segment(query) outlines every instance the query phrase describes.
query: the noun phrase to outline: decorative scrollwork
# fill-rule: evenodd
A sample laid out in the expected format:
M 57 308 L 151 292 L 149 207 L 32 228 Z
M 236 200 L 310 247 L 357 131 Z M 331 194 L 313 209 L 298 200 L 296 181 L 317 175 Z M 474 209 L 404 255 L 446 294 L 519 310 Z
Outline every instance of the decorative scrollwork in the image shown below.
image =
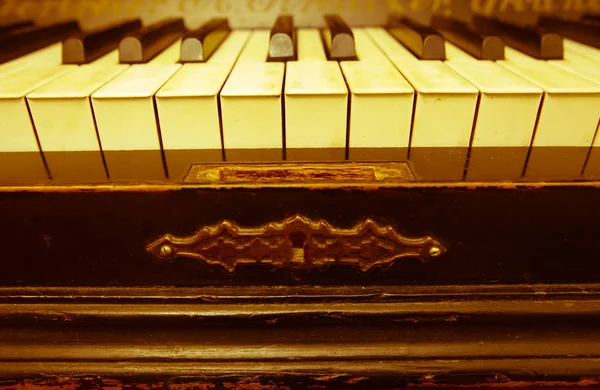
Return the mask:
M 147 246 L 147 251 L 162 260 L 173 261 L 178 258 L 192 258 L 211 265 L 219 265 L 229 272 L 233 272 L 239 266 L 245 264 L 269 264 L 276 268 L 297 268 L 304 269 L 321 268 L 334 264 L 354 266 L 364 272 L 378 266 L 389 266 L 401 258 L 417 258 L 424 262 L 446 253 L 446 248 L 439 242 L 431 237 L 409 238 L 400 235 L 391 226 L 381 226 L 371 219 L 367 219 L 349 229 L 336 228 L 323 220 L 314 221 L 301 215 L 296 215 L 279 222 L 272 222 L 255 228 L 245 228 L 227 220 L 213 226 L 206 226 L 190 237 L 177 237 L 167 234 Z

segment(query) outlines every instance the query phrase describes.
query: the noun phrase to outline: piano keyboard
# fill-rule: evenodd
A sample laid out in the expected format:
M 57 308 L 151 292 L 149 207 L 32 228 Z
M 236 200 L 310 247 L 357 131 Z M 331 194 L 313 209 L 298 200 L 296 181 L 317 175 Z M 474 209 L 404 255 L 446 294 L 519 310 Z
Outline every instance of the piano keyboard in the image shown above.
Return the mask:
M 226 19 L 216 19 L 188 32 L 181 19 L 167 19 L 144 27 L 139 20 L 130 20 L 86 33 L 74 21 L 47 27 L 18 22 L 0 29 L 0 185 L 180 181 L 194 162 L 323 161 L 410 161 L 422 180 L 457 181 L 578 180 L 600 178 L 600 139 L 597 135 L 600 113 L 600 47 L 586 36 L 585 43 L 577 42 L 577 33 L 569 30 L 570 39 L 548 24 L 543 30 L 526 29 L 479 18 L 473 26 L 438 20 L 430 28 L 407 19 L 392 17 L 387 27 L 350 27 L 339 16 L 325 15 L 323 29 L 297 28 L 291 16 L 281 16 L 270 30 L 231 30 Z

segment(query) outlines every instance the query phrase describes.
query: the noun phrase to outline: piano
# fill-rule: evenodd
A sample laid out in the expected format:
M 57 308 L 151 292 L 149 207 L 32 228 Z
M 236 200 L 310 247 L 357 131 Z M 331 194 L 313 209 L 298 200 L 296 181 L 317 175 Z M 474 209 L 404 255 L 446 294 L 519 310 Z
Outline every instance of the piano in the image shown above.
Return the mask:
M 600 69 L 600 9 L 594 1 L 267 0 L 3 0 L 0 9 L 0 388 L 105 388 L 144 387 L 225 389 L 396 388 L 440 389 L 483 388 L 579 389 L 600 387 Z

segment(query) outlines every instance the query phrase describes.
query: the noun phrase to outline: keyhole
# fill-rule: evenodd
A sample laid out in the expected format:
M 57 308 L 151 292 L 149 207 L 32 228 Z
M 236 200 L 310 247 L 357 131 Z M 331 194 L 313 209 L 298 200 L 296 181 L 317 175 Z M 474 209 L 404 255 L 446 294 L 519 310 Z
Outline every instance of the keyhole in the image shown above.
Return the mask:
M 292 256 L 291 263 L 304 263 L 305 259 L 304 247 L 306 242 L 306 238 L 307 238 L 305 234 L 301 232 L 295 232 L 290 235 L 290 239 L 292 243 Z
M 295 248 L 303 248 L 305 244 L 306 239 L 306 235 L 304 233 L 300 232 L 295 232 L 290 235 L 290 238 L 292 242 L 292 247 Z

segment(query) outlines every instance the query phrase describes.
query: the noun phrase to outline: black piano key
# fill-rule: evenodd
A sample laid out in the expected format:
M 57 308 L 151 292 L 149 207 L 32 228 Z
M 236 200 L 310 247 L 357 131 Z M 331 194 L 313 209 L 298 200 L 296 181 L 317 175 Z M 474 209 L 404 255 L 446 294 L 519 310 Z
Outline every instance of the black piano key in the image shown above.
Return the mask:
M 288 15 L 285 15 L 278 17 L 270 32 L 270 39 L 268 61 L 292 61 L 296 59 L 296 34 L 293 17 Z
M 47 46 L 61 41 L 70 36 L 81 32 L 80 27 L 77 21 L 68 21 L 46 26 L 35 26 L 22 28 L 0 37 L 0 64 L 17 58 L 43 48 Z
M 467 25 L 459 21 L 448 19 L 436 16 L 431 19 L 431 24 L 436 30 L 440 31 L 444 38 L 472 56 L 481 60 L 504 60 L 504 41 L 499 36 L 493 35 L 483 35 L 473 30 Z
M 407 18 L 395 16 L 390 16 L 388 20 L 387 27 L 388 32 L 393 36 L 417 57 L 422 60 L 445 60 L 445 41 L 441 34 L 432 28 L 411 20 Z
M 63 64 L 87 64 L 116 49 L 124 35 L 138 30 L 142 28 L 141 20 L 137 19 L 106 27 L 103 27 L 90 32 L 82 32 L 63 41 L 62 56 L 62 60 Z
M 554 18 L 546 18 L 544 17 L 539 19 L 538 24 L 543 28 L 561 35 L 564 37 L 581 43 L 590 46 L 600 49 L 600 24 L 568 21 Z
M 185 26 L 182 18 L 170 18 L 145 27 L 135 33 L 131 33 L 120 41 L 119 46 L 119 62 L 124 64 L 145 63 L 152 59 L 182 36 L 185 32 Z
M 13 31 L 16 30 L 33 26 L 34 25 L 33 21 L 29 20 L 24 20 L 20 21 L 7 23 L 0 23 L 0 35 L 4 35 Z
M 349 60 L 353 60 L 357 59 L 354 36 L 351 29 L 339 15 L 325 15 L 326 28 L 323 33 L 324 37 L 325 46 L 330 60 L 338 61 Z
M 589 14 L 584 14 L 581 19 L 582 21 L 586 23 L 590 23 L 600 25 L 600 13 L 599 15 Z
M 475 30 L 484 35 L 499 35 L 504 40 L 505 44 L 530 56 L 537 59 L 563 59 L 563 44 L 562 37 L 558 34 L 541 29 L 531 27 L 519 26 L 514 25 L 483 16 L 475 15 L 472 19 L 473 26 Z
M 202 62 L 207 61 L 212 54 L 226 38 L 230 31 L 230 27 L 227 18 L 214 18 L 197 29 L 187 32 L 183 38 L 180 53 L 180 62 L 184 63 L 193 62 Z

